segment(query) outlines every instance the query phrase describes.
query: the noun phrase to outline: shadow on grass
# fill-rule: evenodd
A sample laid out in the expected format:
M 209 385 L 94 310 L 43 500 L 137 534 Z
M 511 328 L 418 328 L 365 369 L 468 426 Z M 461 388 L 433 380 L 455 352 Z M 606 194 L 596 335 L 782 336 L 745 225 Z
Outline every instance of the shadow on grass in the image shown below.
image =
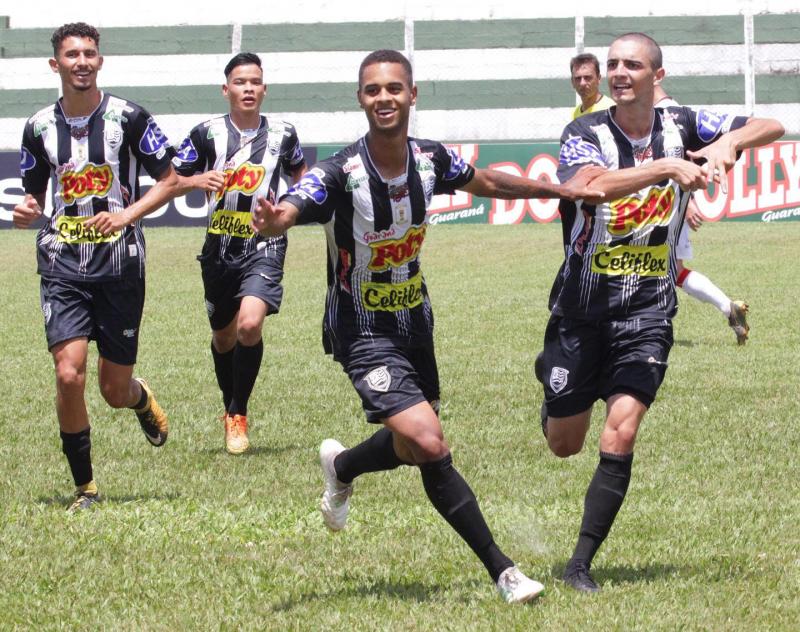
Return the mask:
M 673 346 L 691 348 L 697 345 L 695 342 L 690 340 L 676 339 L 673 344 Z
M 420 603 L 431 601 L 438 593 L 442 592 L 442 585 L 426 584 L 416 581 L 392 581 L 378 580 L 369 584 L 322 592 L 318 591 L 313 591 L 282 600 L 272 605 L 270 609 L 274 612 L 287 612 L 302 604 L 306 604 L 312 600 L 331 600 L 337 603 L 340 599 L 373 597 L 384 598 Z M 463 587 L 465 591 L 471 594 L 463 597 L 462 601 L 469 602 L 482 583 L 474 580 L 465 582 L 456 582 L 455 585 Z M 447 585 L 450 590 L 454 587 L 454 582 Z
M 674 576 L 686 578 L 702 572 L 689 566 L 678 566 L 670 564 L 650 564 L 641 566 L 623 565 L 599 565 L 591 570 L 592 576 L 601 587 L 605 583 L 609 582 L 613 584 L 632 584 L 661 579 Z M 566 562 L 559 564 L 555 564 L 551 567 L 552 577 L 560 580 L 563 575 Z
M 108 495 L 101 492 L 101 505 L 116 504 L 124 504 L 157 500 L 160 501 L 173 501 L 182 497 L 182 494 L 176 492 L 133 495 L 116 495 L 114 494 Z M 76 497 L 73 495 L 54 495 L 49 497 L 43 496 L 37 497 L 37 503 L 46 506 L 62 506 L 66 509 Z
M 257 456 L 273 456 L 282 454 L 288 452 L 308 449 L 295 444 L 290 445 L 276 446 L 252 446 L 244 453 L 240 455 L 229 455 L 224 447 L 209 448 L 205 448 L 199 451 L 207 455 L 224 455 L 233 458 L 245 458 Z

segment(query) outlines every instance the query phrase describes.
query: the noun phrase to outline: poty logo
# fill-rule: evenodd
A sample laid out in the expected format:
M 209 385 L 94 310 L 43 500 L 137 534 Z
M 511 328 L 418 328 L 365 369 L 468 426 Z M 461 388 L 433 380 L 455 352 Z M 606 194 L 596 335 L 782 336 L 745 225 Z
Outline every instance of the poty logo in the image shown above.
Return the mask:
M 323 204 L 327 198 L 327 190 L 322 180 L 325 174 L 320 168 L 314 168 L 305 174 L 298 183 L 289 190 L 288 195 L 296 195 L 305 200 L 311 200 L 318 205 Z
M 636 197 L 627 197 L 612 201 L 609 207 L 611 214 L 611 220 L 608 226 L 608 230 L 612 235 L 619 236 L 627 235 L 633 230 L 647 224 L 666 224 L 670 217 L 674 201 L 674 191 L 670 188 L 664 188 L 652 187 L 644 200 Z
M 259 187 L 263 180 L 265 175 L 265 168 L 260 165 L 255 165 L 249 162 L 247 162 L 234 169 L 226 169 L 224 173 L 225 175 L 225 181 L 221 190 L 215 195 L 218 201 L 225 193 L 233 191 L 240 191 L 248 195 L 252 195 Z
M 144 154 L 151 155 L 157 154 L 168 142 L 166 137 L 152 118 L 148 122 L 146 129 L 139 143 L 139 148 Z
M 369 244 L 372 254 L 368 268 L 373 271 L 384 271 L 392 267 L 399 267 L 418 257 L 425 237 L 426 225 L 418 227 L 412 227 L 407 231 L 402 239 L 378 241 Z
M 602 155 L 597 147 L 578 136 L 574 136 L 567 139 L 561 146 L 559 157 L 559 163 L 567 166 L 583 163 L 595 163 L 601 166 L 605 166 Z
M 728 117 L 727 115 L 721 115 L 704 109 L 700 109 L 697 114 L 697 132 L 699 137 L 705 142 L 709 142 L 713 140 L 720 131 Z
M 446 180 L 452 180 L 467 171 L 467 163 L 457 154 L 452 149 L 446 148 L 447 153 L 450 158 L 450 164 L 444 178 Z
M 20 153 L 20 169 L 22 174 L 31 169 L 36 165 L 36 161 L 32 154 L 24 147 L 22 147 Z
M 65 204 L 69 205 L 80 199 L 95 197 L 106 197 L 113 181 L 113 176 L 110 166 L 106 165 L 100 166 L 90 163 L 79 172 L 67 171 L 58 179 L 61 189 L 61 196 Z
M 185 138 L 177 151 L 177 157 L 181 163 L 184 162 L 194 162 L 198 157 L 198 153 L 190 138 Z

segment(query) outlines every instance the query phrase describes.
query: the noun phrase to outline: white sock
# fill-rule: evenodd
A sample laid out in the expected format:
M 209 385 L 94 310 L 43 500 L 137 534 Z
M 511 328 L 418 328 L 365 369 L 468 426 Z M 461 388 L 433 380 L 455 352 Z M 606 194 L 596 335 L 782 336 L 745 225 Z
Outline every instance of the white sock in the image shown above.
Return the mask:
M 730 315 L 730 298 L 707 277 L 701 273 L 691 270 L 685 278 L 681 287 L 690 296 L 698 300 L 712 304 L 728 318 Z

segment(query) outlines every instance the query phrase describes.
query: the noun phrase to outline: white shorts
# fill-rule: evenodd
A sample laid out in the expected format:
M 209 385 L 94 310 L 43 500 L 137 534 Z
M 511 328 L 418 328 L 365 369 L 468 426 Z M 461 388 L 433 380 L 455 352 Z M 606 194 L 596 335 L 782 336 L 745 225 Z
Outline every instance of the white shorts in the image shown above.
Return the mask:
M 693 257 L 693 251 L 689 236 L 690 229 L 687 223 L 683 223 L 676 245 L 676 258 L 682 260 L 691 260 Z

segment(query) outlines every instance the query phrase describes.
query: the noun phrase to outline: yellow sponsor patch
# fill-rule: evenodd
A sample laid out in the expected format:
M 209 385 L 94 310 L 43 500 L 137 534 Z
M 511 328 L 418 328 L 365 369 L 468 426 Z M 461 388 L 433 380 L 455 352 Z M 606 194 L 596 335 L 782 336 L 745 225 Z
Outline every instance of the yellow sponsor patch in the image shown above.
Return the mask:
M 93 227 L 86 227 L 82 224 L 91 218 L 90 217 L 78 216 L 68 216 L 62 215 L 56 219 L 56 228 L 58 235 L 58 242 L 74 244 L 97 243 L 107 243 L 116 241 L 122 233 L 118 231 L 106 236 L 104 236 Z
M 251 215 L 249 212 L 244 212 L 229 210 L 218 210 L 213 213 L 210 224 L 208 229 L 208 233 L 223 235 L 228 235 L 247 239 L 253 237 L 254 233 L 250 227 Z
M 361 300 L 368 311 L 385 311 L 394 312 L 415 307 L 423 303 L 422 280 L 421 274 L 417 274 L 406 282 L 398 283 L 385 283 L 367 282 L 361 284 Z
M 669 246 L 665 244 L 657 246 L 635 246 L 625 245 L 609 246 L 599 245 L 592 256 L 592 272 L 607 275 L 632 275 L 660 277 L 667 276 L 669 263 Z

